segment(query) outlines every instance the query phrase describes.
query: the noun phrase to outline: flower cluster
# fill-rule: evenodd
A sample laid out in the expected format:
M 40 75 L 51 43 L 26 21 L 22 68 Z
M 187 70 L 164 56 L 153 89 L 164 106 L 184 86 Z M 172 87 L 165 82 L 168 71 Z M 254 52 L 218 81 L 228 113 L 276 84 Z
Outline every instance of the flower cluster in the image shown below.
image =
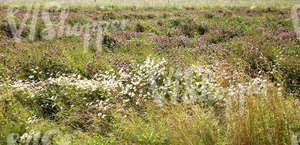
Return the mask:
M 254 95 L 263 94 L 266 96 L 268 86 L 271 85 L 271 84 L 266 81 L 268 80 L 264 80 L 260 78 L 255 78 L 246 83 L 240 83 L 235 86 L 231 85 L 228 89 L 228 94 L 230 97 L 243 96 L 250 96 Z
M 270 96 L 270 92 L 274 93 L 271 95 L 282 96 L 283 92 L 283 88 L 278 84 L 276 85 L 273 83 L 268 82 L 268 81 L 261 78 L 254 78 L 247 82 L 243 83 L 239 83 L 236 85 L 230 85 L 226 90 L 226 92 L 227 96 L 225 101 L 226 103 L 226 111 L 227 117 L 229 114 L 234 101 L 238 104 L 240 114 L 244 114 L 247 107 L 247 99 L 253 97 L 258 96 L 262 99 L 264 99 L 264 97 Z
M 106 72 L 103 74 L 96 75 L 95 78 L 99 80 L 104 90 L 110 94 L 114 94 L 117 96 L 121 96 L 126 99 L 125 102 L 133 101 L 137 104 L 150 99 L 160 104 L 166 101 L 170 101 L 174 103 L 180 102 L 191 103 L 198 101 L 203 101 L 206 99 L 222 99 L 223 89 L 217 82 L 216 79 L 217 75 L 213 70 L 213 66 L 192 66 L 188 69 L 184 71 L 180 69 L 175 69 L 167 66 L 167 62 L 163 59 L 162 61 L 155 63 L 156 62 L 148 57 L 144 63 L 140 65 L 138 64 L 131 64 L 130 69 L 121 69 L 116 72 Z
M 49 84 L 53 84 L 63 86 L 74 86 L 78 89 L 84 90 L 87 91 L 91 91 L 91 92 L 95 91 L 100 87 L 100 83 L 98 81 L 94 80 L 91 79 L 91 80 L 85 78 L 81 78 L 81 76 L 79 75 L 72 75 L 70 76 L 63 76 L 56 78 L 49 78 L 48 81 Z
M 163 59 L 157 62 L 149 57 L 142 64 L 130 63 L 128 67 L 115 70 L 107 71 L 98 73 L 91 79 L 84 78 L 79 75 L 71 75 L 69 76 L 63 75 L 57 78 L 49 78 L 48 80 L 37 82 L 33 82 L 19 81 L 12 84 L 10 86 L 19 90 L 29 92 L 31 98 L 36 94 L 38 94 L 47 89 L 47 85 L 54 85 L 64 87 L 72 86 L 77 91 L 81 91 L 88 94 L 102 89 L 110 98 L 127 105 L 137 105 L 142 104 L 147 101 L 153 101 L 160 105 L 164 103 L 206 103 L 210 101 L 224 102 L 226 96 L 232 98 L 250 96 L 256 94 L 266 93 L 269 83 L 265 80 L 258 78 L 252 80 L 247 83 L 235 85 L 231 84 L 227 87 L 222 86 L 219 82 L 220 74 L 218 74 L 215 67 L 210 65 L 193 65 L 186 69 L 176 69 L 169 66 L 166 60 Z M 101 110 L 107 111 L 107 108 L 111 108 L 113 107 L 108 105 L 111 101 L 111 100 L 104 99 L 95 101 L 87 102 L 88 106 L 98 105 L 94 107 L 102 108 Z M 104 117 L 100 112 L 99 116 Z
M 37 93 L 46 89 L 44 86 L 46 83 L 42 81 L 37 82 L 35 81 L 30 81 L 32 82 L 21 80 L 14 82 L 8 85 L 13 88 L 17 91 L 27 92 L 29 98 L 33 98 L 36 94 L 39 94 Z

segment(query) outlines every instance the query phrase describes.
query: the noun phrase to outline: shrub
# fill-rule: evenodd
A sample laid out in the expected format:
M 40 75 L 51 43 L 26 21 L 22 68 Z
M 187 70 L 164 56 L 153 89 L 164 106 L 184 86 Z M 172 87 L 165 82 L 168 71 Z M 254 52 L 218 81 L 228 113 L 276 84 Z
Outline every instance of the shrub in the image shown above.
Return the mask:
M 211 19 L 215 17 L 215 15 L 211 13 L 206 13 L 204 14 L 205 18 Z
M 105 20 L 114 20 L 120 18 L 120 17 L 117 13 L 113 12 L 107 12 L 103 14 L 102 19 Z
M 159 30 L 156 28 L 155 27 L 152 23 L 146 22 L 141 22 L 143 23 L 138 23 L 136 26 L 135 30 L 137 31 L 135 32 L 151 32 L 156 34 L 160 34 Z
M 5 23 L 0 23 L 0 31 L 1 29 L 0 35 L 1 33 L 4 37 L 5 36 L 9 38 L 13 38 L 13 35 L 9 26 L 9 24 Z
M 193 22 L 191 23 L 185 24 L 184 23 L 181 27 L 182 30 L 185 35 L 189 37 L 194 37 L 198 35 L 204 35 L 207 31 L 208 33 L 208 28 L 204 26 L 201 24 L 197 24 Z
M 114 48 L 117 44 L 117 42 L 112 36 L 108 35 L 104 35 L 103 39 L 103 43 L 101 43 L 109 49 L 109 50 L 113 51 Z

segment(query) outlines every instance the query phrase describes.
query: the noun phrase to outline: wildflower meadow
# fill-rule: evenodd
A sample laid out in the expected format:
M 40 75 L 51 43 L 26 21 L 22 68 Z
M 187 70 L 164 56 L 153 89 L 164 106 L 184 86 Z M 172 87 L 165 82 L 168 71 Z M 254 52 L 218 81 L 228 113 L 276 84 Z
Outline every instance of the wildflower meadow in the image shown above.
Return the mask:
M 300 31 L 299 27 L 300 3 L 295 0 L 215 0 L 211 1 L 203 0 L 139 0 L 86 0 L 51 0 L 47 1 L 37 0 L 24 1 L 18 0 L 0 0 L 0 145 L 127 145 L 131 144 L 136 145 L 300 145 Z

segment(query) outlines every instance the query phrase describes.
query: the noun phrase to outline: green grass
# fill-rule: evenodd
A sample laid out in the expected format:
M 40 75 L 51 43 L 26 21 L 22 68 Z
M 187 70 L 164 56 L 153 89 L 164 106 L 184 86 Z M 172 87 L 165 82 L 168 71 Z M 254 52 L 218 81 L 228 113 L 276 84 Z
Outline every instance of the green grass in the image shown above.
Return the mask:
M 100 7 L 104 6 L 104 7 L 108 6 L 119 7 L 130 7 L 134 6 L 140 8 L 150 7 L 161 8 L 167 8 L 172 7 L 179 8 L 190 7 L 199 8 L 203 8 L 230 7 L 261 7 L 266 8 L 264 7 L 285 8 L 290 8 L 297 4 L 300 4 L 295 0 L 255 0 L 251 1 L 245 0 L 238 0 L 234 1 L 228 0 L 216 0 L 212 1 L 208 0 L 185 0 L 187 1 L 179 0 L 161 0 L 141 1 L 137 1 L 125 0 L 127 1 L 119 0 L 113 0 L 115 1 L 107 0 L 89 0 L 82 2 L 83 1 L 73 0 L 67 0 L 62 2 L 58 1 L 51 0 L 45 1 L 37 0 L 33 0 L 35 1 L 31 1 L 32 3 L 37 2 L 43 4 L 47 3 L 51 3 L 51 5 L 63 5 L 74 7 Z M 2 3 L 2 5 L 9 5 L 13 4 L 22 5 L 26 5 L 30 3 L 30 2 L 25 3 L 25 4 L 17 0 L 10 0 L 7 2 Z
M 12 132 L 23 136 L 39 132 L 43 135 L 53 128 L 60 133 L 51 137 L 51 144 L 97 144 L 101 145 L 112 144 L 151 144 L 228 145 L 282 145 L 291 144 L 292 135 L 300 131 L 300 116 L 299 91 L 300 75 L 299 42 L 294 31 L 290 9 L 297 1 L 268 0 L 270 1 L 238 1 L 234 3 L 227 1 L 198 1 L 188 2 L 160 1 L 146 7 L 142 1 L 135 5 L 129 1 L 122 3 L 115 1 L 111 4 L 100 1 L 83 4 L 62 4 L 70 7 L 70 12 L 65 24 L 72 25 L 77 23 L 82 25 L 91 21 L 102 21 L 111 22 L 128 19 L 124 29 L 113 30 L 112 27 L 103 33 L 103 52 L 98 52 L 95 44 L 91 42 L 87 52 L 84 51 L 82 36 L 56 37 L 51 40 L 45 40 L 37 33 L 34 41 L 28 39 L 30 22 L 25 29 L 21 42 L 14 42 L 6 19 L 8 5 L 17 2 L 3 3 L 0 9 L 0 137 L 0 144 L 7 144 L 7 138 Z M 192 65 L 196 66 L 191 75 L 192 85 L 200 84 L 199 90 L 196 94 L 196 98 L 205 97 L 190 104 L 184 103 L 188 91 L 183 73 Z M 153 90 L 151 90 L 151 81 L 155 81 L 160 94 L 166 89 L 167 93 L 160 95 L 165 98 L 163 107 L 155 103 Z M 46 26 L 39 15 L 36 31 L 41 32 Z M 60 20 L 52 18 L 58 14 L 53 7 L 50 14 L 53 23 L 57 24 Z M 25 9 L 21 8 L 15 18 L 19 23 L 22 19 Z M 173 104 L 172 95 L 175 91 L 178 95 L 177 104 Z M 16 144 L 26 144 L 26 138 L 20 138 Z M 155 74 L 157 78 L 152 78 L 148 73 Z M 148 57 L 155 64 L 147 63 Z M 164 58 L 167 63 L 161 63 Z M 29 3 L 19 4 L 25 6 Z M 203 71 L 197 72 L 197 68 Z

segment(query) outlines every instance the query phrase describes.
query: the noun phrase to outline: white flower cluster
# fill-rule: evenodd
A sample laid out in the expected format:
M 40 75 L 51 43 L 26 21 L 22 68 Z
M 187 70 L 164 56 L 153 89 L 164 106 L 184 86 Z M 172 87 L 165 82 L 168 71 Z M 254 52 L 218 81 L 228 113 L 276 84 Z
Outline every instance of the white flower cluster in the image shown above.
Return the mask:
M 267 96 L 268 90 L 269 88 L 274 89 L 275 84 L 268 82 L 268 81 L 261 78 L 255 78 L 245 83 L 240 83 L 236 85 L 231 85 L 227 90 L 228 96 L 230 97 L 234 97 L 249 96 L 258 95 Z M 276 90 L 276 91 L 279 97 L 280 96 L 282 95 L 282 89 L 280 86 L 280 84 L 277 84 L 278 90 Z
M 194 94 L 200 98 L 200 101 L 204 101 L 205 99 L 212 100 L 223 100 L 224 94 L 224 88 L 219 84 L 217 80 L 219 76 L 214 70 L 215 70 L 214 66 L 191 66 L 189 70 L 188 76 L 184 76 L 189 78 L 187 78 L 187 80 L 191 80 L 187 82 L 190 87 L 190 89 L 194 90 L 196 92 Z
M 35 138 L 40 138 L 41 133 L 39 131 L 31 130 L 27 133 L 28 132 L 26 132 L 20 136 L 20 142 L 24 144 L 31 144 L 29 143 L 33 140 L 35 142 L 37 142 L 37 139 Z
M 130 101 L 130 99 L 134 99 L 138 105 L 141 101 L 145 101 L 151 99 L 160 104 L 164 101 L 169 100 L 173 103 L 181 102 L 192 103 L 199 100 L 210 99 L 222 99 L 223 88 L 217 83 L 216 78 L 216 73 L 212 69 L 214 68 L 211 66 L 192 66 L 185 71 L 180 70 L 176 70 L 172 68 L 167 67 L 167 63 L 164 59 L 156 64 L 153 59 L 148 57 L 145 62 L 141 65 L 133 65 L 131 70 L 124 70 L 122 69 L 117 72 L 108 72 L 96 76 L 97 80 L 99 80 L 104 90 L 109 92 L 109 94 L 117 94 L 117 96 L 126 96 L 130 98 L 125 100 L 124 99 L 125 103 Z
M 204 65 L 205 66 L 197 65 L 193 65 L 185 70 L 169 67 L 164 59 L 156 63 L 155 60 L 148 57 L 143 64 L 138 64 L 133 63 L 128 67 L 131 69 L 121 69 L 118 71 L 108 71 L 95 75 L 93 79 L 88 79 L 84 78 L 79 75 L 73 75 L 69 76 L 63 75 L 57 78 L 50 78 L 46 81 L 34 82 L 18 81 L 10 85 L 12 87 L 22 91 L 29 91 L 31 97 L 43 90 L 48 89 L 46 85 L 70 86 L 77 87 L 78 91 L 91 92 L 101 89 L 110 96 L 118 99 L 125 104 L 129 103 L 142 104 L 143 102 L 151 100 L 161 105 L 166 102 L 174 103 L 189 103 L 200 102 L 204 103 L 207 101 L 225 101 L 225 96 L 232 97 L 241 97 L 250 96 L 256 94 L 267 93 L 266 88 L 268 88 L 269 83 L 265 80 L 258 78 L 252 80 L 245 84 L 231 85 L 227 88 L 222 87 L 218 81 L 220 76 L 215 70 L 214 66 Z M 99 101 L 100 102 L 92 102 L 88 105 L 98 104 L 105 111 L 112 106 L 107 105 L 108 101 L 103 102 Z
M 41 82 L 36 82 L 34 81 L 30 82 L 28 81 L 21 80 L 14 82 L 11 84 L 9 84 L 9 86 L 17 90 L 17 91 L 21 91 L 29 93 L 28 97 L 30 98 L 34 97 L 37 93 L 46 89 L 47 88 L 43 87 L 45 84 L 45 82 L 39 81 Z
M 110 93 L 114 92 L 117 92 L 121 85 L 121 82 L 117 80 L 117 76 L 116 75 L 111 73 L 107 71 L 105 73 L 101 74 L 97 74 L 94 76 L 98 82 L 100 82 L 102 86 L 102 89 L 108 92 L 109 95 L 113 95 Z
M 110 96 L 120 99 L 123 103 L 134 102 L 135 104 L 139 104 L 148 100 L 153 100 L 157 103 L 161 104 L 165 101 L 170 101 L 173 103 L 181 102 L 190 103 L 197 101 L 203 101 L 206 99 L 222 99 L 223 88 L 216 81 L 217 76 L 212 66 L 192 66 L 184 71 L 168 67 L 167 63 L 164 59 L 157 63 L 148 57 L 144 63 L 140 65 L 138 64 L 131 64 L 130 69 L 126 70 L 122 69 L 116 72 L 113 71 L 96 74 L 94 79 L 89 79 L 83 78 L 79 75 L 73 75 L 69 76 L 63 75 L 57 78 L 50 78 L 46 81 L 34 82 L 19 81 L 14 83 L 10 86 L 19 90 L 30 92 L 32 98 L 33 96 L 41 91 L 47 89 L 47 85 L 72 86 L 83 91 L 92 92 L 101 88 Z
M 37 119 L 37 116 L 34 115 L 34 116 L 28 118 L 26 123 L 28 124 L 32 124 L 37 121 L 38 117 Z
M 268 96 L 268 91 L 272 91 L 276 92 L 278 96 L 282 96 L 282 89 L 278 83 L 276 88 L 273 83 L 268 82 L 268 81 L 261 78 L 255 78 L 245 83 L 240 83 L 236 85 L 232 85 L 227 88 L 226 91 L 227 95 L 228 95 L 226 99 L 227 111 L 227 116 L 230 111 L 231 107 L 233 101 L 238 101 L 239 105 L 239 110 L 241 114 L 243 114 L 246 107 L 246 101 L 248 97 L 259 96 L 259 97 Z
M 70 76 L 63 76 L 56 78 L 49 78 L 48 81 L 49 84 L 54 84 L 62 86 L 74 86 L 78 89 L 81 89 L 87 91 L 91 91 L 91 92 L 95 91 L 100 88 L 100 83 L 98 81 L 91 79 L 90 80 L 85 78 L 81 79 L 83 78 L 79 75 L 74 75 Z
M 85 79 L 81 79 L 80 75 L 74 75 L 70 76 L 63 76 L 56 78 L 51 78 L 51 77 L 46 81 L 28 81 L 20 80 L 9 84 L 10 87 L 15 89 L 19 91 L 25 92 L 29 94 L 28 97 L 32 98 L 33 97 L 43 91 L 47 89 L 47 85 L 52 84 L 50 85 L 69 86 L 73 86 L 84 91 L 88 92 L 92 92 L 98 90 L 100 87 L 100 82 L 91 79 L 91 80 L 84 78 Z
M 87 103 L 86 102 L 86 106 L 92 108 L 96 109 L 99 113 L 97 114 L 98 116 L 99 117 L 103 119 L 104 119 L 108 116 L 107 113 L 110 109 L 114 107 L 115 104 L 111 102 L 111 100 L 112 99 L 108 98 L 104 100 L 98 100 L 98 99 L 94 101 Z

